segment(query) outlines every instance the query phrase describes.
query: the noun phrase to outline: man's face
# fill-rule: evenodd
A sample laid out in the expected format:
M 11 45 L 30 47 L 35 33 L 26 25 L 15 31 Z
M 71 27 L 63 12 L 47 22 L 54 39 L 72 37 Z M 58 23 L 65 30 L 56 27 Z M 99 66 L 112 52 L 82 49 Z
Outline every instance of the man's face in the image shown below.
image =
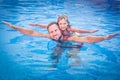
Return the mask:
M 48 27 L 50 28 L 48 30 L 51 38 L 55 40 L 58 40 L 61 36 L 62 35 L 60 29 L 59 31 L 58 25 L 54 24 Z

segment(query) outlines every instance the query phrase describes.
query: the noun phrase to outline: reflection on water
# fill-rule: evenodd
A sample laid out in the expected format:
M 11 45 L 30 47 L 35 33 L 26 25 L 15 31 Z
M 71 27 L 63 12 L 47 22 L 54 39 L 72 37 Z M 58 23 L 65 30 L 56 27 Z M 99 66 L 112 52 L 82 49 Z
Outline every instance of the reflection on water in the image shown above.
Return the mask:
M 39 37 L 33 37 L 24 35 L 4 25 L 0 22 L 0 80 L 56 80 L 119 80 L 120 72 L 120 45 L 119 47 L 120 42 L 119 40 L 120 36 L 118 36 L 108 41 L 104 41 L 99 43 L 93 44 L 87 44 L 86 42 L 82 48 L 78 50 L 66 48 L 58 48 L 55 43 L 51 44 L 48 43 L 52 40 L 48 39 Z M 17 26 L 23 27 L 46 33 L 47 33 L 47 30 L 36 27 L 33 27 L 28 24 L 33 23 L 40 23 L 47 24 L 53 21 L 57 20 L 58 15 L 63 14 L 63 13 L 68 15 L 71 25 L 74 27 L 82 29 L 99 29 L 99 31 L 95 33 L 89 34 L 82 34 L 85 35 L 104 35 L 118 31 L 119 33 L 120 31 L 120 18 L 119 20 L 120 14 L 120 6 L 119 8 L 120 1 L 118 0 L 62 0 L 46 0 L 48 1 L 40 0 L 4 0 L 0 0 L 0 20 L 4 20 L 16 25 Z M 54 60 L 57 61 L 57 67 L 51 67 L 51 65 L 53 65 Z M 53 61 L 50 57 L 54 55 L 58 56 L 53 57 Z M 59 53 L 62 55 L 58 55 Z M 73 66 L 76 65 L 77 63 L 77 66 Z
M 53 49 L 53 51 L 51 55 L 52 60 L 53 64 L 53 67 L 57 67 L 57 66 L 62 55 L 63 54 L 67 54 L 64 56 L 68 58 L 68 65 L 71 66 L 76 66 L 80 64 L 80 56 L 78 56 L 79 50 L 80 52 L 80 46 L 79 48 L 73 47 L 75 46 L 71 44 L 71 46 L 68 46 L 68 43 L 62 43 L 60 44 L 65 46 L 59 46 L 59 42 Z M 63 53 L 65 52 L 66 49 L 67 51 L 67 53 Z M 67 46 L 67 47 L 66 48 L 66 46 Z M 68 47 L 69 47 L 69 48 L 68 49 Z

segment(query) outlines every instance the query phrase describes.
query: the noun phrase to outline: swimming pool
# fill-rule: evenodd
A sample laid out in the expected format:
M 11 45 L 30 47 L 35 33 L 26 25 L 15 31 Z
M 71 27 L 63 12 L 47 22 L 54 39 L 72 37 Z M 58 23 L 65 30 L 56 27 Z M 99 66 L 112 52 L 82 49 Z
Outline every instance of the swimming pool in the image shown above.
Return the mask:
M 98 42 L 100 43 L 89 44 L 85 43 L 78 54 L 80 58 L 80 65 L 78 66 L 69 66 L 69 60 L 66 56 L 66 55 L 69 50 L 70 49 L 67 49 L 63 52 L 57 67 L 51 67 L 52 62 L 50 57 L 53 51 L 51 47 L 55 43 L 51 40 L 46 38 L 37 37 L 33 37 L 22 34 L 17 31 L 10 28 L 0 22 L 0 80 L 119 80 L 120 72 L 120 43 L 119 38 L 120 40 L 120 35 L 108 41 Z M 57 20 L 58 15 L 63 14 L 67 14 L 69 17 L 71 25 L 77 28 L 86 29 L 99 29 L 99 31 L 95 33 L 91 33 L 90 35 L 104 35 L 115 32 L 120 32 L 120 10 L 119 5 L 120 1 L 118 0 L 112 0 L 108 2 L 107 0 L 72 0 L 46 0 L 48 1 L 40 0 L 5 0 L 1 0 L 0 3 L 0 20 L 4 20 L 21 27 L 23 27 L 46 33 L 48 32 L 44 29 L 39 28 L 30 26 L 29 23 L 40 23 L 47 24 L 53 21 Z M 86 34 L 84 35 L 88 35 L 90 34 Z

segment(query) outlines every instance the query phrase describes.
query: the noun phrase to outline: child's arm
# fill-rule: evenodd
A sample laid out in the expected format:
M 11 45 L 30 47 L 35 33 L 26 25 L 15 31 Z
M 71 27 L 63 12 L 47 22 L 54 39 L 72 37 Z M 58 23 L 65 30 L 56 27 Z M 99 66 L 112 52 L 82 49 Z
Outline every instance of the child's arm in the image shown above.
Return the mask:
M 32 23 L 29 25 L 34 26 L 39 26 L 39 27 L 47 29 L 47 25 L 43 24 L 40 24 Z
M 83 33 L 93 33 L 98 31 L 100 30 L 84 30 L 72 28 L 70 28 L 70 31 L 74 32 Z

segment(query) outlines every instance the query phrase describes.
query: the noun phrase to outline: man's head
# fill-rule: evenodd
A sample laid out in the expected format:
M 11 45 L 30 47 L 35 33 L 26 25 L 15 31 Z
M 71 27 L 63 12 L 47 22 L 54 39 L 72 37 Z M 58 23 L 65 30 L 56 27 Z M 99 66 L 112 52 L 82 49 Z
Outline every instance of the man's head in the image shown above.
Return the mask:
M 57 23 L 55 22 L 50 23 L 47 27 L 47 28 L 51 38 L 55 40 L 59 40 L 62 35 Z

